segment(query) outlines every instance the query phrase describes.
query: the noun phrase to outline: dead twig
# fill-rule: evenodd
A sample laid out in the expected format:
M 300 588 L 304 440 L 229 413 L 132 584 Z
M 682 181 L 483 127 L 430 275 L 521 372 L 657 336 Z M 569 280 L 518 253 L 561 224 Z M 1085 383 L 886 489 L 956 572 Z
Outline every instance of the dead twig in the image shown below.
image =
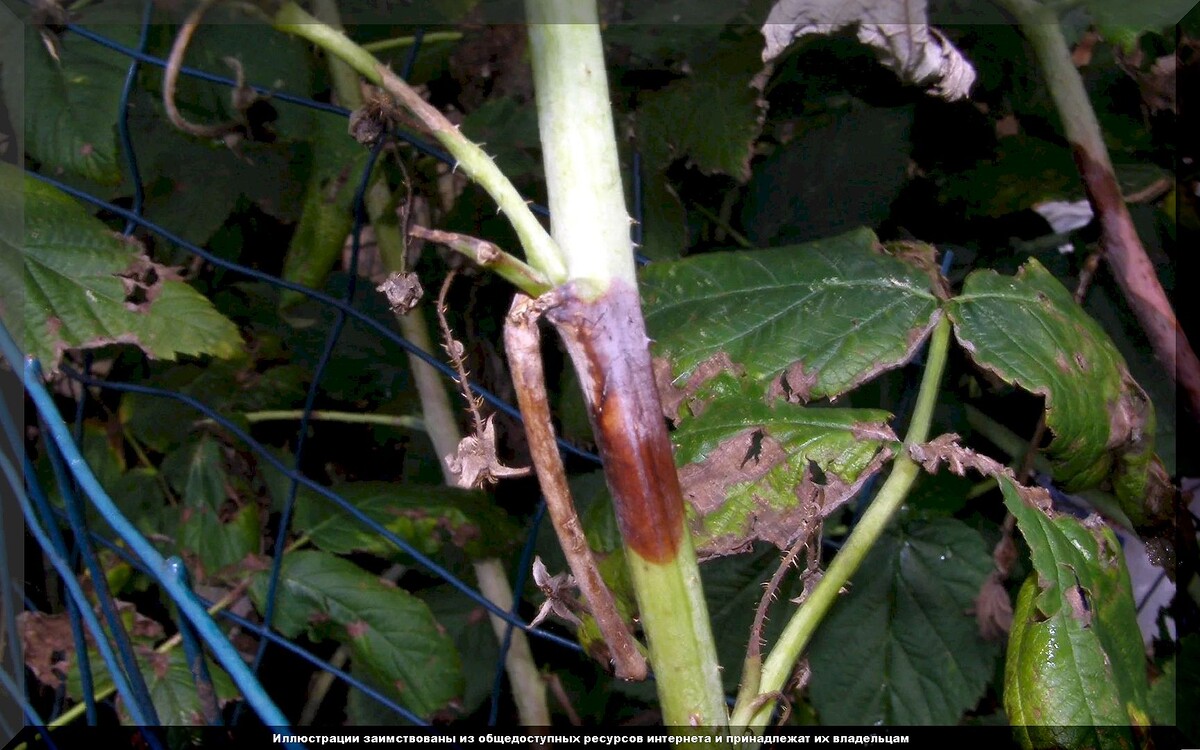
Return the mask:
M 454 338 L 446 316 L 447 311 L 446 300 L 450 288 L 458 272 L 452 268 L 445 278 L 437 298 L 436 315 L 443 338 L 443 347 L 446 351 L 457 374 L 457 384 L 468 405 L 473 421 L 475 434 L 482 434 L 484 430 L 484 421 L 481 414 L 482 398 L 472 396 L 468 386 L 468 376 L 464 361 L 465 350 L 463 344 Z
M 237 84 L 231 94 L 234 107 L 243 116 L 233 121 L 209 125 L 196 124 L 187 120 L 179 110 L 175 100 L 178 79 L 186 52 L 196 31 L 204 17 L 220 0 L 203 0 L 189 15 L 180 27 L 172 45 L 164 72 L 162 98 L 168 120 L 179 130 L 198 137 L 223 141 L 231 148 L 235 148 L 243 139 L 252 134 L 253 126 L 247 119 L 247 113 L 263 98 L 246 84 L 244 71 L 239 60 L 232 57 L 223 58 L 235 73 Z
M 465 351 L 462 343 L 454 338 L 446 317 L 446 297 L 457 271 L 451 270 L 441 287 L 436 306 L 436 313 L 443 340 L 443 347 L 449 356 L 456 373 L 456 382 L 463 397 L 467 402 L 473 421 L 473 433 L 463 438 L 453 453 L 446 457 L 446 465 L 455 485 L 463 488 L 476 489 L 487 483 L 494 483 L 501 478 L 526 476 L 531 472 L 529 467 L 514 468 L 503 465 L 498 457 L 494 423 L 490 417 L 484 418 L 480 410 L 483 398 L 472 396 L 464 360 Z
M 525 295 L 517 295 L 506 320 L 504 339 L 515 388 L 533 461 L 551 519 L 569 566 L 609 649 L 616 675 L 622 679 L 641 680 L 647 677 L 648 667 L 635 639 L 617 608 L 616 601 L 601 575 L 572 502 L 564 465 L 555 440 L 542 365 L 538 321 L 545 309 L 546 296 L 536 302 Z

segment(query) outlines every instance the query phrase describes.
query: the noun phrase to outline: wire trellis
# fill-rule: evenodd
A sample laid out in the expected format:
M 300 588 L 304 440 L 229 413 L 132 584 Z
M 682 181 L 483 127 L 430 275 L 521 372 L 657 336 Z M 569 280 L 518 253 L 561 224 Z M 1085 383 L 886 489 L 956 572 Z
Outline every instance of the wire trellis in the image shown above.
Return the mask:
M 21 468 L 0 453 L 0 468 L 23 513 L 26 526 L 67 589 L 65 606 L 71 625 L 87 723 L 96 724 L 95 675 L 87 653 L 87 633 L 132 721 L 145 728 L 159 725 L 159 719 L 95 551 L 102 548 L 158 583 L 178 610 L 176 622 L 189 664 L 205 664 L 197 657 L 205 648 L 230 675 L 245 701 L 264 725 L 287 733 L 288 721 L 256 677 L 268 645 L 274 645 L 330 674 L 411 724 L 428 725 L 420 716 L 356 677 L 272 630 L 284 544 L 276 544 L 261 624 L 221 608 L 211 617 L 205 610 L 213 605 L 192 591 L 179 557 L 164 559 L 116 507 L 79 451 L 89 387 L 173 400 L 202 414 L 287 478 L 289 487 L 276 538 L 286 536 L 299 489 L 314 491 L 409 556 L 411 560 L 508 624 L 496 665 L 489 724 L 497 723 L 505 658 L 515 627 L 572 652 L 582 651 L 576 642 L 540 628 L 530 629 L 518 613 L 519 597 L 511 612 L 498 607 L 469 584 L 383 526 L 335 492 L 303 475 L 300 470 L 310 420 L 328 363 L 348 321 L 360 322 L 381 338 L 453 379 L 455 373 L 448 365 L 353 306 L 362 230 L 366 222 L 363 199 L 384 141 L 374 148 L 358 181 L 354 198 L 350 268 L 342 295 L 335 297 L 220 257 L 144 217 L 145 193 L 129 123 L 129 106 L 142 64 L 165 68 L 167 61 L 146 52 L 154 5 L 146 1 L 141 19 L 138 47 L 129 47 L 88 28 L 66 23 L 64 31 L 123 55 L 130 60 L 120 101 L 118 135 L 122 158 L 133 186 L 132 205 L 126 209 L 45 174 L 28 174 L 95 208 L 122 219 L 126 236 L 142 229 L 212 265 L 279 288 L 294 291 L 336 312 L 306 394 L 290 466 L 235 423 L 198 399 L 178 391 L 93 377 L 87 355 L 82 371 L 63 365 L 60 372 L 82 386 L 72 429 L 63 418 L 45 386 L 38 362 L 22 356 L 9 332 L 0 325 L 0 348 L 9 367 L 21 374 L 25 391 L 37 411 L 63 509 L 51 505 L 27 456 Z M 53 734 L 26 696 L 23 681 L 3 671 L 0 686 L 20 706 L 27 724 L 35 729 L 48 747 L 53 747 Z M 214 621 L 214 615 L 260 638 L 253 664 L 247 665 Z M 545 506 L 540 506 L 531 519 L 512 584 L 517 593 L 524 588 Z M 349 117 L 349 109 L 261 86 L 250 86 L 273 101 Z M 22 664 L 15 620 L 17 587 L 4 587 L 3 598 L 11 660 L 17 670 Z M 455 162 L 449 154 L 399 130 L 390 137 L 451 166 Z M 12 413 L 0 409 L 3 431 L 15 456 L 26 453 Z M 84 505 L 91 504 L 118 535 L 114 540 L 86 527 Z M 520 420 L 516 407 L 472 382 L 469 387 L 496 410 Z M 100 617 L 93 610 L 77 579 L 79 561 L 96 586 Z M 233 88 L 238 81 L 184 65 L 180 74 Z M 599 457 L 560 439 L 562 450 L 598 465 Z M 211 677 L 205 668 L 194 673 L 199 693 L 212 695 Z M 419 51 L 422 34 L 417 34 L 402 73 L 407 78 Z M 159 750 L 162 739 L 146 732 L 148 747 Z M 640 221 L 634 224 L 634 242 L 640 241 Z M 544 206 L 531 204 L 537 214 L 548 215 Z M 62 710 L 61 696 L 51 720 Z
M 140 229 L 213 266 L 280 289 L 293 291 L 335 312 L 308 387 L 290 462 L 285 462 L 236 423 L 201 400 L 181 391 L 106 379 L 91 372 L 91 357 L 84 355 L 82 370 L 63 365 L 60 372 L 81 387 L 72 426 L 66 423 L 46 387 L 37 362 L 22 356 L 9 332 L 0 325 L 0 351 L 13 371 L 21 374 L 25 393 L 35 409 L 63 508 L 53 507 L 27 456 L 19 467 L 0 452 L 0 469 L 20 506 L 28 529 L 59 576 L 66 591 L 65 608 L 71 625 L 87 723 L 96 724 L 95 671 L 88 657 L 87 633 L 131 720 L 144 727 L 160 723 L 96 553 L 101 549 L 156 581 L 177 610 L 175 619 L 189 664 L 205 664 L 197 656 L 207 651 L 233 679 L 245 703 L 265 726 L 287 733 L 288 721 L 257 678 L 267 648 L 272 645 L 328 673 L 402 719 L 420 726 L 429 722 L 355 676 L 273 630 L 284 544 L 300 489 L 314 492 L 402 552 L 418 565 L 508 624 L 495 665 L 488 726 L 498 723 L 506 655 L 516 627 L 567 651 L 581 652 L 578 643 L 541 628 L 529 629 L 516 608 L 507 611 L 335 492 L 300 471 L 312 412 L 329 362 L 348 322 L 358 323 L 389 344 L 420 359 L 448 378 L 456 377 L 450 366 L 355 306 L 357 267 L 365 221 L 364 197 L 383 144 L 375 146 L 358 180 L 354 198 L 349 269 L 344 290 L 336 297 L 229 260 L 144 217 L 146 197 L 129 123 L 130 100 L 143 65 L 166 68 L 166 60 L 146 52 L 154 4 L 145 2 L 137 47 L 129 47 L 87 28 L 67 23 L 64 31 L 126 56 L 130 61 L 121 95 L 117 137 L 133 190 L 131 207 L 116 205 L 46 174 L 30 173 L 32 177 L 124 222 L 125 236 Z M 289 481 L 278 528 L 261 624 L 223 608 L 208 614 L 214 603 L 196 595 L 177 556 L 164 558 L 118 510 L 80 452 L 86 402 L 90 388 L 171 400 L 212 422 Z M 44 728 L 61 713 L 62 695 L 50 717 L 40 716 L 25 694 L 23 681 L 0 670 L 0 688 L 9 694 L 48 747 L 53 747 L 53 733 Z M 514 592 L 523 591 L 546 506 L 540 504 L 529 522 L 512 583 Z M 33 609 L 31 602 L 18 603 L 20 588 L 1 585 L 11 663 L 19 670 L 21 661 L 15 618 L 17 609 Z M 350 110 L 301 95 L 251 85 L 276 102 L 349 117 Z M 216 623 L 219 618 L 260 639 L 252 664 L 248 665 Z M 633 242 L 641 244 L 643 199 L 640 157 L 632 159 Z M 15 457 L 27 452 L 14 415 L 0 408 L 0 427 Z M 397 131 L 391 137 L 451 166 L 451 155 L 409 134 Z M 475 383 L 468 384 L 473 393 L 498 411 L 520 421 L 516 407 Z M 238 81 L 184 65 L 180 74 L 227 87 L 237 87 Z M 87 527 L 83 513 L 90 505 L 118 535 L 111 539 Z M 82 569 L 97 586 L 93 592 L 102 606 L 98 617 L 76 577 Z M 561 450 L 597 465 L 600 458 L 560 438 Z M 212 695 L 211 677 L 205 668 L 194 673 L 199 693 Z M 422 35 L 418 32 L 402 74 L 407 77 L 419 51 Z M 144 737 L 153 750 L 160 748 L 162 740 L 149 731 Z M 546 216 L 546 207 L 533 204 L 533 211 Z

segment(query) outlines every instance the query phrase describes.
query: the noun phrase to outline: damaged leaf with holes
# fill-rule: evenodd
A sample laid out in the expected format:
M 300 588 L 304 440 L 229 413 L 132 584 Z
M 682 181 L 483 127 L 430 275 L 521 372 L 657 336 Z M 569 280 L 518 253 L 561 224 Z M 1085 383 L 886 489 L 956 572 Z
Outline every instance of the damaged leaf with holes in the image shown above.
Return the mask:
M 1147 395 L 1131 376 L 1125 362 L 1106 332 L 1075 303 L 1070 293 L 1035 259 L 1029 260 L 1013 278 L 988 270 L 975 271 L 967 277 L 961 294 L 947 303 L 957 339 L 977 364 L 1008 382 L 1045 398 L 1046 423 L 1054 438 L 1047 448 L 1057 478 L 1069 492 L 1104 485 L 1110 485 L 1127 515 L 1141 532 L 1156 536 L 1168 532 L 1173 522 L 1173 492 L 1168 477 L 1154 451 L 1154 409 Z
M 151 357 L 172 360 L 182 355 L 232 356 L 242 350 L 242 340 L 236 325 L 215 309 L 211 302 L 181 279 L 175 270 L 153 263 L 135 240 L 120 237 L 86 212 L 83 207 L 59 191 L 8 166 L 0 164 L 0 202 L 15 203 L 24 200 L 24 236 L 19 226 L 0 226 L 0 240 L 5 248 L 19 248 L 24 282 L 24 328 L 13 326 L 25 349 L 39 358 L 47 369 L 55 368 L 67 349 L 100 347 L 112 344 L 134 344 Z
M 769 404 L 739 393 L 713 397 L 699 415 L 683 420 L 672 436 L 676 448 L 675 457 L 697 554 L 705 558 L 745 552 L 756 541 L 765 541 L 785 549 L 852 498 L 865 481 L 882 467 L 896 438 L 885 422 L 890 415 L 882 410 L 803 407 L 779 401 Z
M 291 640 L 306 632 L 313 641 L 332 639 L 348 646 L 356 673 L 369 675 L 374 684 L 382 685 L 387 695 L 426 719 L 456 706 L 463 689 L 463 666 L 453 642 L 424 602 L 393 584 L 384 581 L 351 562 L 322 551 L 300 551 L 285 557 L 277 593 L 275 629 Z M 249 593 L 259 612 L 263 611 L 269 576 L 264 572 L 255 577 Z
M 794 403 L 838 396 L 884 372 L 906 363 L 931 331 L 939 313 L 940 282 L 929 246 L 908 247 L 894 254 L 885 249 L 870 230 L 860 229 L 835 237 L 794 246 L 730 253 L 711 253 L 678 261 L 653 263 L 640 272 L 645 316 L 654 356 L 670 363 L 669 382 L 684 389 L 692 376 L 714 358 L 744 368 L 744 376 Z
M 1040 488 L 1022 488 L 1003 476 L 999 481 L 1008 508 L 1029 545 L 1034 572 L 1025 582 L 1016 602 L 1004 676 L 1004 707 L 1024 747 L 1075 747 L 1122 748 L 1135 746 L 1130 727 L 1149 725 L 1147 668 L 1130 582 L 1119 540 L 1096 516 L 1084 521 L 1053 511 L 1048 493 Z
M 154 647 L 165 635 L 159 623 L 137 612 L 131 603 L 117 601 L 116 605 L 122 621 L 131 639 L 133 649 L 157 715 L 164 725 L 199 726 L 209 724 L 227 703 L 240 697 L 237 689 L 226 672 L 210 660 L 207 665 L 212 684 L 211 693 L 202 696 L 182 649 L 158 653 Z M 27 667 L 42 684 L 52 689 L 63 689 L 66 695 L 76 700 L 83 700 L 82 682 L 69 619 L 65 612 L 54 615 L 26 612 L 18 615 L 17 623 Z M 95 692 L 99 694 L 112 693 L 114 686 L 106 665 L 89 636 L 87 652 Z M 116 705 L 124 721 L 131 721 L 121 700 Z

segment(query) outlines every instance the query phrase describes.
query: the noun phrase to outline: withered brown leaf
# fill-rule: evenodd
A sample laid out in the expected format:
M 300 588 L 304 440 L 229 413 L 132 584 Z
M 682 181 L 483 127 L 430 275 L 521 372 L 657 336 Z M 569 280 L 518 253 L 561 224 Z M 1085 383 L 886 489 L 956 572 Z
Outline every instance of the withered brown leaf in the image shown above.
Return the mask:
M 507 467 L 502 464 L 497 454 L 495 427 L 491 415 L 483 420 L 483 427 L 481 432 L 467 436 L 460 441 L 456 452 L 447 457 L 447 464 L 450 472 L 455 478 L 455 486 L 467 489 L 479 489 L 486 483 L 494 484 L 501 478 L 526 476 L 531 472 L 529 467 L 515 468 Z

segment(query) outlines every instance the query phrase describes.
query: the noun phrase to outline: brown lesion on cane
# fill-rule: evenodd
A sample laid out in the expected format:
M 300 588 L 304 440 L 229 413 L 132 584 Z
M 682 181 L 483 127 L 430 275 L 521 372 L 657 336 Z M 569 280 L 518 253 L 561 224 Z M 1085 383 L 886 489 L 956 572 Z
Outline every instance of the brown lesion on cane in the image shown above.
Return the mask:
M 556 325 L 576 363 L 584 393 L 592 409 L 596 438 L 612 494 L 614 510 L 626 547 L 650 563 L 661 564 L 676 559 L 685 529 L 682 495 L 648 351 L 636 289 L 615 284 L 605 293 L 589 300 L 571 292 L 571 285 L 560 287 L 559 303 L 546 316 Z
M 621 615 L 614 596 L 605 584 L 572 501 L 564 465 L 555 440 L 541 359 L 538 320 L 545 312 L 560 303 L 564 296 L 559 288 L 534 300 L 523 294 L 516 295 L 505 325 L 504 339 L 515 388 L 522 414 L 532 458 L 554 527 L 575 582 L 579 588 L 608 648 L 607 658 L 611 659 L 616 676 L 630 680 L 644 680 L 649 672 L 646 660 L 627 623 Z

